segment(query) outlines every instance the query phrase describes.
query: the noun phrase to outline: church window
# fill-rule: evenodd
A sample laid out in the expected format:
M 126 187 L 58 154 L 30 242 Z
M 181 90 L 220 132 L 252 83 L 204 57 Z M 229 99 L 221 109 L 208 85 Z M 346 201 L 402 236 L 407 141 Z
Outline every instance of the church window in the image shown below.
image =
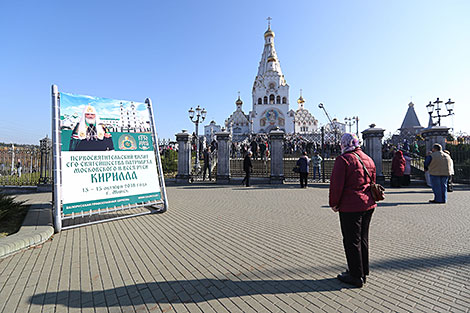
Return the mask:
M 262 104 L 262 99 L 260 98 L 258 98 L 258 104 Z
M 270 83 L 269 86 L 270 89 L 274 89 L 275 88 L 275 84 L 274 83 Z
M 276 97 L 276 104 L 280 104 L 281 103 L 281 99 L 279 95 Z
M 268 104 L 268 99 L 266 95 L 264 98 L 264 104 Z
M 269 102 L 270 104 L 274 104 L 275 102 L 274 103 L 275 97 L 272 93 L 269 98 Z
M 283 97 L 282 99 L 282 103 L 285 104 L 287 103 L 287 101 L 286 97 Z

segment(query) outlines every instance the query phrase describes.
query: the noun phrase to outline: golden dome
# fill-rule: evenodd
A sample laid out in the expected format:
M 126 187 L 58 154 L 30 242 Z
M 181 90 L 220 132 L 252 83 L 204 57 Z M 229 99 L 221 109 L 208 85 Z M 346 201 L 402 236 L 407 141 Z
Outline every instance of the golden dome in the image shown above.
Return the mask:
M 268 29 L 264 34 L 265 37 L 270 36 L 274 37 L 275 36 L 274 32 L 270 29 L 270 26 Z
M 305 101 L 301 95 L 297 101 L 300 105 L 301 104 L 305 103 Z
M 235 104 L 236 102 L 236 105 L 242 105 L 243 103 L 243 102 L 240 98 L 240 97 L 236 100 Z

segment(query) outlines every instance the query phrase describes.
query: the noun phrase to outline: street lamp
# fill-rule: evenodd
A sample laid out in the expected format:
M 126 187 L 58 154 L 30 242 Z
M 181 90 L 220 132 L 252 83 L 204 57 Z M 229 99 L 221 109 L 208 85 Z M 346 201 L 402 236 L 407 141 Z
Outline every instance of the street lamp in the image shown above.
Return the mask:
M 346 125 L 349 126 L 349 132 L 351 132 L 351 129 L 352 125 L 356 125 L 356 135 L 359 136 L 358 133 L 358 123 L 359 119 L 358 116 L 355 116 L 351 117 L 345 117 L 344 120 Z
M 430 116 L 430 119 L 432 123 L 432 126 L 440 126 L 441 117 L 445 117 L 449 116 L 454 115 L 454 103 L 449 97 L 449 100 L 445 103 L 446 109 L 449 112 L 445 115 L 441 115 L 439 110 L 443 109 L 439 106 L 441 105 L 443 101 L 439 100 L 439 98 L 438 98 L 432 103 L 430 100 L 429 103 L 426 107 Z M 432 122 L 433 117 L 438 119 L 436 123 Z M 432 116 L 432 115 L 435 110 L 436 112 L 437 116 Z
M 345 124 L 347 126 L 349 126 L 349 132 L 351 132 L 351 126 L 354 125 L 355 121 L 350 117 L 349 118 L 347 117 L 344 118 Z
M 339 142 L 338 141 L 337 134 L 338 136 L 338 131 L 336 123 L 333 123 L 333 122 L 330 117 L 328 113 L 325 108 L 323 103 L 319 103 L 318 107 L 323 110 L 329 121 L 331 126 L 333 129 L 335 137 L 335 143 Z
M 198 129 L 199 123 L 203 122 L 206 116 L 207 112 L 204 108 L 201 109 L 199 105 L 198 105 L 196 109 L 194 111 L 192 107 L 188 111 L 190 120 L 194 123 L 195 123 L 196 143 L 196 159 L 194 168 L 197 170 L 201 169 L 200 168 L 199 159 L 199 142 Z

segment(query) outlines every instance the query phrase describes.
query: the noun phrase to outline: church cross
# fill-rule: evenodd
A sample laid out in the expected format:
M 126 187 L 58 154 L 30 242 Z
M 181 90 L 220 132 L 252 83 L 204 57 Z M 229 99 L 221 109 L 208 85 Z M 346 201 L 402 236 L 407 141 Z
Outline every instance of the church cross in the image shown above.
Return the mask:
M 272 19 L 273 18 L 269 17 L 267 18 L 268 22 L 268 27 L 270 30 L 270 23 Z

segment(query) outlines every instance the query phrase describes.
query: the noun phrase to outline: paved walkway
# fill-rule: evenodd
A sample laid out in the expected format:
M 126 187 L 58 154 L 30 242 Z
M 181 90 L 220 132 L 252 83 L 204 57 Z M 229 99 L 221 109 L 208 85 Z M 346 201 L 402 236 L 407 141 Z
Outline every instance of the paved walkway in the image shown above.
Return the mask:
M 385 201 L 374 213 L 371 229 L 371 276 L 363 289 L 349 289 L 334 277 L 346 268 L 337 215 L 327 207 L 328 190 L 326 184 L 304 190 L 289 184 L 281 187 L 261 186 L 246 188 L 235 186 L 195 185 L 168 188 L 170 208 L 166 213 L 149 215 L 63 231 L 42 245 L 0 260 L 0 312 L 241 312 L 398 311 L 428 312 L 435 311 L 470 312 L 470 191 L 459 190 L 451 194 L 448 205 L 427 204 L 432 195 L 428 189 L 410 188 L 390 190 Z

